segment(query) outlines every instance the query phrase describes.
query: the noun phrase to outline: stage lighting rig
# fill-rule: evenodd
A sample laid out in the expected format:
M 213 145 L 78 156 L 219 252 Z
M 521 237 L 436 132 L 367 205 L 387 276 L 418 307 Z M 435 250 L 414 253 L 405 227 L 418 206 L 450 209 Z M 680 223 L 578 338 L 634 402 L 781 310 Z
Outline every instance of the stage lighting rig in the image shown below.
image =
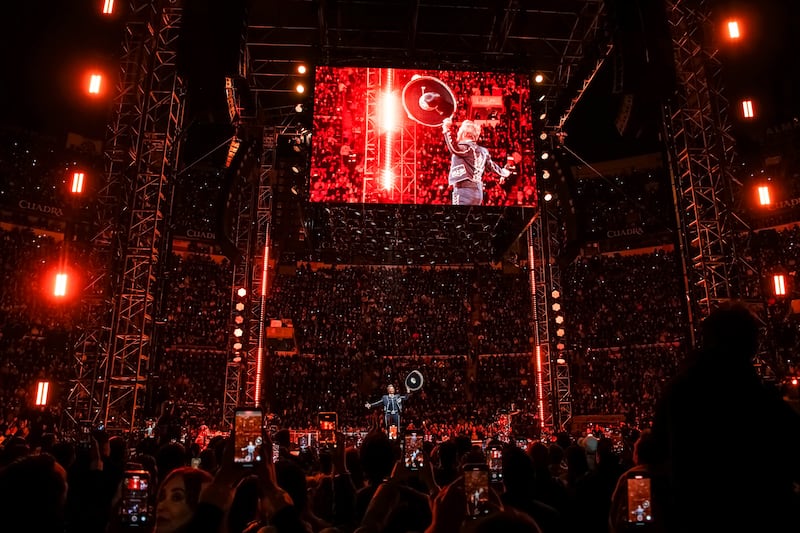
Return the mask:
M 233 78 L 229 77 L 225 77 L 225 87 L 227 108 L 231 122 L 236 123 L 239 118 L 239 112 L 237 102 L 237 96 Z
M 751 119 L 755 118 L 755 114 L 753 101 L 750 99 L 746 99 L 741 101 L 741 105 L 743 118 L 747 119 Z
M 82 171 L 74 171 L 72 177 L 71 193 L 77 195 L 82 194 L 84 189 L 85 173 Z
M 727 23 L 727 30 L 729 39 L 733 40 L 737 40 L 741 37 L 741 33 L 740 26 L 738 20 L 729 20 Z

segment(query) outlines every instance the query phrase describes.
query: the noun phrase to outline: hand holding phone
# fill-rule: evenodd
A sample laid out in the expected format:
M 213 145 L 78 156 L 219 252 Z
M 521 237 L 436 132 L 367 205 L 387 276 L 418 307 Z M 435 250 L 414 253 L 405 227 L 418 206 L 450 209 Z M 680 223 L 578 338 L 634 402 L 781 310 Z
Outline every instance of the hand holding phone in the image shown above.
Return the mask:
M 466 464 L 463 468 L 464 480 L 464 487 L 467 504 L 467 517 L 473 519 L 479 518 L 488 514 L 490 509 L 489 502 L 489 466 L 483 463 Z
M 121 501 L 119 513 L 122 524 L 128 527 L 148 527 L 152 521 L 152 516 L 148 505 L 150 493 L 150 477 L 148 472 L 144 470 L 126 470 L 123 478 L 121 494 Z
M 490 482 L 494 483 L 498 483 L 503 480 L 502 463 L 503 452 L 502 451 L 502 447 L 498 445 L 491 445 L 488 449 L 487 458 L 487 462 L 489 469 Z
M 256 408 L 236 408 L 234 415 L 234 427 L 232 432 L 234 444 L 234 462 L 239 465 L 246 467 L 250 467 L 263 460 L 262 456 L 261 447 L 263 440 L 263 410 Z
M 403 454 L 404 466 L 411 471 L 416 471 L 421 469 L 424 463 L 423 449 L 424 435 L 422 431 L 414 429 L 408 429 L 404 435 L 403 448 Z
M 636 526 L 643 526 L 653 521 L 652 508 L 651 483 L 651 478 L 645 472 L 630 472 L 626 475 L 627 487 L 627 507 L 628 511 L 627 520 L 629 524 Z
M 331 449 L 337 447 L 336 432 L 338 429 L 338 415 L 334 412 L 320 412 L 318 416 L 319 432 L 319 444 L 321 448 Z

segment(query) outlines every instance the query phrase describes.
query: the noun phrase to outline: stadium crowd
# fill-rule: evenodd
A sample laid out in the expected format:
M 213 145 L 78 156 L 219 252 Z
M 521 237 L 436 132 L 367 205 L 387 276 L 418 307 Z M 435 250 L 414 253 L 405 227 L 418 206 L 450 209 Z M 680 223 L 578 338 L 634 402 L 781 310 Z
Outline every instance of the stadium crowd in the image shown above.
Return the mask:
M 74 377 L 73 342 L 89 318 L 80 305 L 48 300 L 52 270 L 68 250 L 73 268 L 96 260 L 76 242 L 67 250 L 63 234 L 22 226 L 11 218 L 0 229 L 0 507 L 4 531 L 112 532 L 124 530 L 133 515 L 155 523 L 155 531 L 217 531 L 224 520 L 228 531 L 244 531 L 250 522 L 282 532 L 460 531 L 468 496 L 458 480 L 465 464 L 487 463 L 487 444 L 502 433 L 501 414 L 534 402 L 530 289 L 525 271 L 506 272 L 489 266 L 423 267 L 280 265 L 268 298 L 268 317 L 293 321 L 299 353 L 269 358 L 267 394 L 275 432 L 265 435 L 264 462 L 269 463 L 271 438 L 279 445 L 276 466 L 256 466 L 248 478 L 232 463 L 233 450 L 224 437 L 196 440 L 195 432 L 220 420 L 227 352 L 231 266 L 219 257 L 183 252 L 169 256 L 150 378 L 151 405 L 178 404 L 188 420 L 177 438 L 159 433 L 112 436 L 97 427 L 88 435 L 71 435 L 58 428 L 70 379 Z M 797 424 L 747 372 L 754 341 L 743 328 L 718 327 L 728 336 L 705 348 L 712 355 L 722 347 L 748 364 L 719 358 L 699 363 L 701 380 L 673 390 L 668 384 L 695 355 L 689 354 L 683 325 L 682 284 L 674 251 L 579 257 L 564 270 L 564 299 L 574 414 L 624 414 L 628 423 L 616 441 L 600 429 L 548 436 L 533 435 L 512 424 L 515 438 L 503 443 L 502 482 L 493 484 L 489 504 L 477 497 L 481 518 L 471 522 L 473 531 L 496 531 L 517 526 L 525 531 L 629 530 L 624 473 L 635 467 L 652 475 L 657 528 L 662 526 L 661 473 L 653 465 L 664 450 L 653 446 L 667 429 L 700 440 L 688 464 L 712 464 L 718 490 L 738 505 L 726 525 L 737 518 L 755 530 L 781 531 L 783 515 L 761 510 L 797 509 L 798 471 L 793 445 L 798 441 Z M 425 375 L 424 388 L 410 394 L 403 422 L 424 428 L 428 437 L 423 469 L 414 473 L 396 464 L 403 450 L 380 430 L 382 413 L 364 408 L 390 381 L 399 387 L 412 369 Z M 745 252 L 761 273 L 785 272 L 794 285 L 800 230 L 795 226 L 749 234 Z M 311 427 L 319 410 L 337 411 L 345 434 L 335 450 L 299 449 L 289 429 Z M 720 428 L 736 427 L 748 419 L 760 437 L 734 447 L 714 439 Z M 125 471 L 145 471 L 151 488 L 132 509 Z M 787 298 L 768 301 L 780 322 L 796 332 L 798 323 Z M 53 382 L 53 401 L 46 407 L 34 406 L 35 382 L 41 379 Z M 795 357 L 798 337 L 795 333 L 783 353 Z M 779 467 L 763 468 L 763 457 L 773 458 Z M 753 294 L 769 295 L 768 283 Z M 697 397 L 678 397 L 697 388 Z
M 94 141 L 86 140 L 81 145 L 75 140 L 65 146 L 52 137 L 17 129 L 0 128 L 0 209 L 5 222 L 62 232 L 68 223 L 74 222 L 74 232 L 79 230 L 78 224 L 91 218 L 95 192 L 104 175 L 102 157 Z M 81 195 L 71 194 L 72 174 L 77 171 L 85 173 Z
M 570 367 L 575 412 L 585 414 L 613 413 L 625 415 L 629 423 L 641 422 L 652 415 L 653 399 L 663 383 L 674 374 L 677 365 L 687 354 L 686 330 L 682 300 L 683 289 L 675 252 L 656 249 L 652 252 L 627 255 L 601 255 L 577 258 L 565 271 L 564 287 L 568 287 L 564 306 L 573 356 Z
M 217 208 L 224 171 L 219 168 L 208 165 L 197 165 L 178 175 L 175 186 L 177 193 L 172 204 L 172 218 L 175 228 L 174 232 L 175 236 L 192 237 L 200 233 L 209 233 L 215 231 L 218 217 Z
M 574 327 L 573 342 L 576 347 L 597 348 L 643 344 L 670 343 L 681 340 L 685 337 L 682 301 L 683 288 L 675 251 L 657 250 L 650 253 L 602 255 L 577 258 L 566 270 L 564 284 L 569 288 L 565 311 Z
M 315 248 L 308 252 L 309 260 L 323 263 L 364 264 L 454 265 L 474 263 L 491 263 L 500 253 L 498 243 L 512 241 L 524 224 L 526 209 L 494 211 L 484 218 L 482 213 L 462 212 L 442 206 L 370 206 L 364 210 L 361 206 L 318 204 L 310 206 L 314 225 L 311 238 Z
M 605 241 L 611 239 L 628 244 L 640 242 L 640 247 L 644 247 L 646 243 L 652 244 L 654 238 L 672 232 L 675 226 L 670 222 L 674 218 L 671 191 L 667 176 L 662 168 L 644 170 L 633 169 L 629 173 L 606 176 L 577 179 L 575 188 L 576 200 L 579 204 L 577 225 L 580 229 L 582 238 L 589 241 Z
M 27 200 L 51 206 L 62 206 L 68 191 L 67 172 L 70 167 L 69 151 L 59 146 L 55 139 L 32 133 L 12 130 L 0 130 L 0 202 L 15 205 L 20 200 Z
M 661 392 L 652 429 L 624 427 L 609 433 L 596 424 L 576 435 L 562 432 L 545 439 L 502 439 L 497 428 L 478 436 L 474 427 L 456 427 L 445 439 L 423 427 L 421 450 L 412 454 L 413 433 L 394 440 L 378 424 L 362 433 L 335 432 L 334 445 L 315 445 L 304 437 L 293 443 L 291 429 L 278 425 L 260 429 L 261 448 L 236 450 L 238 425 L 231 437 L 170 439 L 167 434 L 128 439 L 95 429 L 76 442 L 47 431 L 24 430 L 5 436 L 0 455 L 0 508 L 7 531 L 86 532 L 126 531 L 185 532 L 371 533 L 424 531 L 428 533 L 514 531 L 540 533 L 592 530 L 616 533 L 640 527 L 662 532 L 707 531 L 713 524 L 783 533 L 794 530 L 793 514 L 800 504 L 800 468 L 793 445 L 800 436 L 800 414 L 758 382 L 750 359 L 758 347 L 758 320 L 741 304 L 718 309 L 704 322 L 702 351 Z M 708 443 L 720 430 L 713 421 L 727 429 L 745 416 L 761 437 L 741 446 Z M 730 501 L 736 504 L 735 512 L 698 516 L 696 506 L 707 503 L 716 507 Z M 696 480 L 699 471 L 718 479 L 714 492 Z M 764 453 L 783 468 L 763 468 Z M 491 359 L 483 362 L 487 370 L 501 366 Z M 236 459 L 252 464 L 245 469 Z
M 74 306 L 58 304 L 47 292 L 52 290 L 63 243 L 48 235 L 28 229 L 0 229 L 0 273 L 2 277 L 0 297 L 0 406 L 2 419 L 5 423 L 3 432 L 14 431 L 18 425 L 27 426 L 30 420 L 22 416 L 34 402 L 37 380 L 50 380 L 54 376 L 70 376 L 74 364 L 70 349 L 71 330 L 77 323 Z M 65 381 L 56 390 L 60 392 L 67 386 Z M 20 265 L 29 265 L 21 270 Z
M 342 353 L 347 346 L 365 347 L 381 356 L 402 355 L 453 355 L 475 353 L 521 352 L 530 348 L 530 334 L 524 325 L 530 321 L 530 291 L 518 290 L 528 284 L 524 273 L 510 274 L 487 266 L 470 268 L 402 267 L 315 267 L 301 263 L 294 273 L 278 275 L 274 280 L 267 313 L 274 318 L 292 319 L 301 352 L 315 354 Z
M 171 254 L 168 270 L 164 277 L 163 346 L 195 347 L 222 350 L 226 349 L 228 336 L 227 325 L 229 320 L 231 292 L 230 288 L 232 276 L 230 263 L 224 258 L 197 253 Z

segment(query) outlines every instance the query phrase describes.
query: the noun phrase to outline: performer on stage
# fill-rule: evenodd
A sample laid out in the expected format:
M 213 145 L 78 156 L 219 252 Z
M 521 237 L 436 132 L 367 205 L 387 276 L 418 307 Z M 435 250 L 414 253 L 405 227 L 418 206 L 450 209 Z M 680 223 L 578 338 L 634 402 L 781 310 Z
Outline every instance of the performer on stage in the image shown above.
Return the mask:
M 449 117 L 443 120 L 442 126 L 445 142 L 452 155 L 448 181 L 453 187 L 452 200 L 452 205 L 481 205 L 483 201 L 483 176 L 486 166 L 501 177 L 500 184 L 512 173 L 508 169 L 502 168 L 492 160 L 488 150 L 484 147 L 477 144 L 481 131 L 480 125 L 470 120 L 465 120 L 459 128 L 455 146 L 453 143 L 450 129 L 453 121 Z
M 387 386 L 387 394 L 383 395 L 381 400 L 371 403 L 366 401 L 365 406 L 368 408 L 373 408 L 383 404 L 386 431 L 391 435 L 393 426 L 395 427 L 395 431 L 400 428 L 400 416 L 402 412 L 403 403 L 408 397 L 409 389 L 406 395 L 399 395 L 395 394 L 395 387 L 391 384 Z
M 253 441 L 248 441 L 248 445 L 241 449 L 242 452 L 244 452 L 244 459 L 246 462 L 250 462 L 254 460 L 255 450 L 256 450 L 256 446 Z

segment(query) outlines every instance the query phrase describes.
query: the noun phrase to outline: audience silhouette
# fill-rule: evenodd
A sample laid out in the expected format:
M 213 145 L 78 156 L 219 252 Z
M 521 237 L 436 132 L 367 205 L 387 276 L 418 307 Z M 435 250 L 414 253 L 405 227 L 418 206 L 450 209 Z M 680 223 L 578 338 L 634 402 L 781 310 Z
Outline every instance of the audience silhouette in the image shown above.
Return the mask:
M 797 531 L 796 517 L 800 507 L 794 484 L 800 482 L 800 459 L 796 448 L 800 434 L 800 416 L 774 391 L 762 383 L 752 363 L 759 346 L 759 323 L 754 314 L 740 301 L 721 304 L 701 323 L 702 346 L 673 380 L 657 408 L 653 428 L 662 462 L 668 475 L 668 491 L 664 517 L 667 530 L 685 532 L 718 530 Z

